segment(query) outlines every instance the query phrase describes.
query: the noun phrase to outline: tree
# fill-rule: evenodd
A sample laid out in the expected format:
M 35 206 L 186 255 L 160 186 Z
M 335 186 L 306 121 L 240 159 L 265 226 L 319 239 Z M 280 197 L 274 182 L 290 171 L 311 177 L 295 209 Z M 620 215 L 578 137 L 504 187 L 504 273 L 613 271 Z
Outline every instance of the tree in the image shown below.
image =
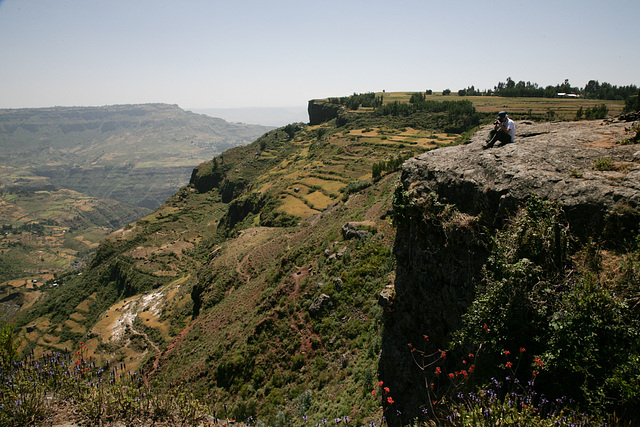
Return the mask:
M 425 95 L 422 93 L 417 92 L 412 94 L 409 102 L 412 104 L 420 103 L 421 102 L 425 101 Z
M 451 90 L 447 88 L 448 89 L 443 90 L 442 94 L 443 96 L 447 96 L 450 95 L 451 91 Z

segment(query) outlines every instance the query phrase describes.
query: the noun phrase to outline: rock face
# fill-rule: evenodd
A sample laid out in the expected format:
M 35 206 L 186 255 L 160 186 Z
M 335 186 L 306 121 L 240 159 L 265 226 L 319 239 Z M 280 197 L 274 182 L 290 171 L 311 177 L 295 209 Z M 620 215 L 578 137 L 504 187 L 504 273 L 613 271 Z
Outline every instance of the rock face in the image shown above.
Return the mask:
M 516 142 L 486 150 L 482 148 L 489 126 L 474 135 L 469 144 L 435 150 L 409 160 L 403 165 L 401 185 L 396 196 L 397 235 L 394 249 L 397 257 L 397 267 L 393 310 L 385 310 L 383 342 L 379 368 L 380 379 L 390 388 L 395 407 L 388 407 L 387 419 L 392 425 L 410 421 L 419 415 L 427 400 L 425 379 L 429 374 L 411 352 L 410 344 L 435 351 L 446 348 L 451 333 L 461 326 L 461 317 L 470 303 L 482 269 L 489 254 L 491 233 L 533 193 L 543 198 L 561 201 L 572 231 L 579 236 L 598 235 L 604 228 L 609 214 L 619 206 L 640 207 L 640 146 L 615 144 L 625 136 L 625 123 L 587 122 L 516 123 Z M 396 409 L 402 413 L 402 419 L 396 419 Z
M 308 108 L 309 122 L 310 125 L 317 125 L 325 122 L 337 117 L 340 111 L 342 111 L 342 107 L 338 105 L 331 104 L 320 100 L 310 100 L 308 104 Z
M 559 200 L 564 205 L 571 222 L 584 226 L 597 226 L 603 214 L 618 202 L 625 201 L 635 207 L 640 200 L 640 167 L 640 147 L 632 145 L 623 146 L 614 144 L 624 137 L 625 123 L 596 122 L 561 122 L 538 124 L 518 122 L 516 143 L 482 151 L 481 145 L 488 129 L 475 134 L 470 144 L 433 151 L 408 161 L 403 167 L 403 184 L 417 193 L 435 192 L 445 202 L 455 204 L 459 210 L 469 214 L 490 213 L 497 219 L 514 210 L 523 199 L 533 192 L 546 199 Z M 599 171 L 594 168 L 594 163 L 608 157 L 619 170 Z

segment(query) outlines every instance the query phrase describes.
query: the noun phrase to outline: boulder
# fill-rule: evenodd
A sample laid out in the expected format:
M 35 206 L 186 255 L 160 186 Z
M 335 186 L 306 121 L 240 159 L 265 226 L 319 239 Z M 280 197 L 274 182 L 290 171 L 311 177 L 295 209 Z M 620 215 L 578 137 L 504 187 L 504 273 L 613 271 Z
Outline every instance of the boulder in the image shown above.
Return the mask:
M 313 315 L 319 315 L 327 309 L 333 304 L 333 299 L 328 295 L 323 293 L 317 297 L 311 304 L 309 308 L 309 312 Z
M 363 239 L 367 237 L 371 234 L 370 230 L 375 229 L 375 224 L 369 221 L 364 221 L 362 222 L 348 222 L 341 227 L 342 234 L 344 239 L 347 240 L 355 238 L 356 239 Z

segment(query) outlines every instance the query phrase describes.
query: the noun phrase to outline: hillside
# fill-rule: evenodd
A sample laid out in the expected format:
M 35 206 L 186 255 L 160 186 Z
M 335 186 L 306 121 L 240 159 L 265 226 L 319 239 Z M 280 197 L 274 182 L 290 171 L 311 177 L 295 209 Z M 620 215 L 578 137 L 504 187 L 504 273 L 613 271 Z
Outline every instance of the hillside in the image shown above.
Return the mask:
M 188 186 L 182 188 L 153 213 L 109 235 L 82 274 L 58 275 L 58 287 L 44 286 L 35 303 L 23 306 L 15 319 L 22 332 L 23 346 L 38 355 L 45 351 L 70 349 L 81 340 L 90 353 L 143 374 L 158 390 L 187 386 L 191 394 L 234 419 L 260 418 L 270 425 L 301 425 L 305 414 L 314 422 L 348 415 L 357 426 L 386 414 L 389 420 L 405 410 L 409 417 L 422 410 L 422 386 L 411 368 L 411 347 L 417 330 L 412 322 L 430 311 L 422 293 L 406 287 L 441 277 L 471 277 L 457 263 L 468 259 L 465 233 L 471 223 L 480 256 L 469 265 L 482 271 L 493 237 L 499 235 L 511 209 L 498 216 L 488 209 L 484 215 L 454 207 L 458 200 L 446 199 L 434 204 L 440 217 L 422 209 L 430 194 L 397 192 L 402 161 L 421 155 L 404 166 L 400 190 L 428 189 L 436 169 L 425 160 L 458 153 L 470 155 L 468 161 L 502 162 L 504 155 L 521 153 L 518 143 L 487 152 L 478 147 L 486 129 L 470 138 L 450 132 L 454 129 L 468 131 L 486 119 L 469 101 L 424 106 L 403 114 L 383 113 L 365 105 L 353 110 L 328 106 L 334 112 L 312 125 L 293 124 L 268 132 L 251 144 L 230 149 L 194 169 Z M 608 148 L 624 136 L 624 125 L 600 126 L 600 122 L 577 122 L 576 128 L 614 130 L 607 137 Z M 595 166 L 587 160 L 564 173 L 576 183 L 590 182 Z M 534 138 L 538 135 L 553 135 L 556 124 L 525 134 L 529 125 L 519 120 L 519 138 Z M 471 173 L 468 164 L 452 155 L 456 178 Z M 471 175 L 475 187 L 461 183 L 462 202 L 467 189 L 483 189 L 484 178 Z M 445 174 L 441 186 L 432 190 L 446 195 L 454 178 Z M 378 384 L 379 375 L 391 388 L 396 407 Z M 452 290 L 451 297 L 464 307 L 473 303 L 465 299 Z M 615 157 L 614 164 L 628 163 L 631 171 L 635 160 Z M 449 344 L 447 332 L 439 335 L 440 350 Z M 526 162 L 533 177 L 540 160 Z M 494 204 L 494 199 L 474 206 L 481 211 Z M 450 262 L 430 263 L 431 252 L 441 261 L 451 255 Z M 627 177 L 602 174 L 615 184 Z M 565 190 L 555 184 L 558 193 L 540 194 L 555 199 Z M 410 232 L 442 228 L 436 235 Z M 415 170 L 414 180 L 407 180 L 407 170 Z M 513 171 L 504 175 L 515 182 Z M 472 216 L 480 217 L 477 230 Z M 494 193 L 509 194 L 503 187 Z M 526 143 L 534 152 L 535 142 Z
M 81 339 L 93 353 L 114 360 L 126 361 L 128 369 L 141 369 L 165 384 L 173 380 L 189 381 L 197 392 L 215 394 L 217 400 L 230 399 L 239 418 L 261 404 L 260 416 L 275 416 L 281 407 L 291 417 L 296 398 L 307 390 L 314 395 L 305 411 L 334 413 L 351 412 L 352 396 L 358 396 L 357 411 L 365 414 L 377 405 L 365 391 L 374 380 L 379 349 L 380 309 L 375 301 L 378 291 L 393 280 L 394 261 L 391 252 L 394 233 L 388 214 L 395 185 L 395 171 L 403 159 L 453 142 L 457 136 L 436 128 L 390 127 L 390 121 L 371 117 L 363 128 L 358 120 L 338 127 L 334 121 L 312 126 L 296 124 L 270 131 L 251 144 L 231 149 L 194 169 L 190 185 L 180 190 L 155 212 L 106 238 L 83 275 L 59 275 L 59 286 L 19 315 L 17 321 L 29 329 L 24 342 L 39 354 L 47 349 L 68 349 Z M 342 227 L 349 222 L 370 238 L 344 240 Z M 344 407 L 331 405 L 320 398 L 324 392 L 345 397 Z M 329 372 L 338 369 L 344 382 L 337 382 Z M 303 383 L 296 379 L 300 372 L 310 373 Z M 380 178 L 372 180 L 372 170 L 377 164 Z
M 155 208 L 186 183 L 194 166 L 229 148 L 251 142 L 270 127 L 230 124 L 223 120 L 186 112 L 175 106 L 159 104 L 97 107 L 63 107 L 34 109 L 0 110 L 0 224 L 2 228 L 0 247 L 0 298 L 8 298 L 33 281 L 44 282 L 57 274 L 77 268 L 88 259 L 99 243 L 107 234 L 149 213 L 149 208 Z
M 15 170 L 30 173 L 30 177 L 4 184 L 3 188 L 12 191 L 23 189 L 39 190 L 51 187 L 71 189 L 93 197 L 114 199 L 127 204 L 154 209 L 187 182 L 192 168 L 229 148 L 251 142 L 271 128 L 265 126 L 232 124 L 219 119 L 187 112 L 174 105 L 158 104 L 120 105 L 100 107 L 59 107 L 32 109 L 0 110 L 0 165 L 11 166 Z M 5 178 L 6 169 L 0 179 Z

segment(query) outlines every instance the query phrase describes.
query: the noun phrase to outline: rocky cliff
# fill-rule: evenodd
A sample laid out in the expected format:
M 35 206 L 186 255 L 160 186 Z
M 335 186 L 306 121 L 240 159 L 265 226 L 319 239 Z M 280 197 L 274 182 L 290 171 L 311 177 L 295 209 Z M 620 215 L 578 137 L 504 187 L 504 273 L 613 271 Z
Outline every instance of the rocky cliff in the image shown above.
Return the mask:
M 515 143 L 486 150 L 482 148 L 489 126 L 473 136 L 469 144 L 435 150 L 411 159 L 403 165 L 401 183 L 394 202 L 397 224 L 395 251 L 397 258 L 397 274 L 393 291 L 386 290 L 382 298 L 385 311 L 383 343 L 378 376 L 390 388 L 395 404 L 387 409 L 391 423 L 398 409 L 406 422 L 419 415 L 426 402 L 425 375 L 412 355 L 409 344 L 422 343 L 428 335 L 431 350 L 446 349 L 451 333 L 461 327 L 461 317 L 470 303 L 490 250 L 492 234 L 533 192 L 542 198 L 561 201 L 571 232 L 578 238 L 600 237 L 609 230 L 625 233 L 626 214 L 633 216 L 640 203 L 640 151 L 637 146 L 620 144 L 629 125 L 622 122 L 557 122 L 537 124 L 523 121 L 518 123 Z M 608 229 L 607 224 L 613 221 L 617 226 Z
M 337 117 L 338 115 L 343 109 L 340 105 L 331 104 L 326 102 L 322 100 L 310 100 L 308 104 L 308 108 L 309 122 L 310 125 L 318 125 L 325 122 Z

